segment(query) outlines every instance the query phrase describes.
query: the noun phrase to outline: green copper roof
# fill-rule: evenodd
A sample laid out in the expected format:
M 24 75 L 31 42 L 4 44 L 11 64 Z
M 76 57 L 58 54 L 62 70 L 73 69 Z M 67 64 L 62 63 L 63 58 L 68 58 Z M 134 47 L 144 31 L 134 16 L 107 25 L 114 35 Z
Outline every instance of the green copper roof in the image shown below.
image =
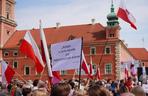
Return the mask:
M 110 12 L 107 16 L 108 21 L 107 22 L 108 27 L 109 26 L 113 26 L 117 24 L 119 24 L 117 15 L 116 14 L 114 10 L 115 10 L 114 7 L 113 0 L 112 1 Z

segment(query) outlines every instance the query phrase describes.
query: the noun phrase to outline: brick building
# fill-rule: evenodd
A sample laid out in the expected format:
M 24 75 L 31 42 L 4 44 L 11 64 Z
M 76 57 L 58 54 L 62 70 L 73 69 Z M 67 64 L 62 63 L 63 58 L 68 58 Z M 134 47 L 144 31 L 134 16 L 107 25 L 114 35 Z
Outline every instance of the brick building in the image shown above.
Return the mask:
M 50 45 L 54 43 L 65 41 L 73 39 L 82 37 L 84 38 L 83 49 L 86 59 L 89 64 L 90 60 L 90 56 L 92 58 L 94 73 L 95 74 L 97 66 L 98 67 L 100 67 L 101 71 L 101 76 L 105 79 L 121 79 L 124 77 L 123 70 L 121 67 L 121 62 L 123 62 L 130 61 L 134 59 L 133 55 L 131 53 L 125 45 L 120 38 L 120 28 L 118 20 L 118 18 L 115 13 L 113 4 L 112 4 L 111 8 L 111 12 L 107 15 L 108 22 L 107 20 L 107 26 L 104 26 L 99 23 L 95 23 L 94 19 L 91 20 L 93 21 L 89 24 L 78 25 L 68 26 L 60 26 L 58 22 L 56 27 L 48 28 L 44 28 L 44 30 L 47 42 L 50 51 Z M 16 74 L 15 73 L 15 77 L 20 78 L 18 73 L 19 74 L 25 79 L 32 79 L 39 78 L 39 76 L 36 72 L 34 66 L 34 62 L 23 54 L 21 54 L 19 50 L 19 46 L 25 34 L 26 30 L 16 30 L 16 25 L 14 17 L 14 10 L 15 4 L 14 0 L 0 0 L 0 5 L 2 6 L 0 9 L 0 58 L 6 61 L 15 70 L 18 74 Z M 31 29 L 33 30 L 29 30 L 37 43 L 40 48 L 40 46 L 39 29 Z M 61 75 L 65 78 L 72 78 L 74 73 L 74 71 L 70 70 L 68 71 L 61 71 Z M 46 79 L 47 78 L 47 74 L 46 69 L 42 78 L 42 79 Z M 85 73 L 84 75 L 82 71 L 83 77 L 85 77 Z M 76 74 L 77 76 L 77 71 Z

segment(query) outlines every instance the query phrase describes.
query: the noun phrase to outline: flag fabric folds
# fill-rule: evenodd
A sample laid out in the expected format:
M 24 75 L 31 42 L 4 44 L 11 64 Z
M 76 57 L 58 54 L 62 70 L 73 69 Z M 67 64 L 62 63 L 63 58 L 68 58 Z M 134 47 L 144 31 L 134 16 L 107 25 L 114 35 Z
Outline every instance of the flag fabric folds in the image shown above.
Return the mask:
M 50 59 L 48 49 L 46 40 L 44 32 L 42 27 L 41 20 L 40 23 L 40 30 L 41 42 L 42 56 L 44 61 L 47 65 L 48 69 L 48 75 L 49 77 L 53 77 L 52 70 L 51 71 L 51 66 L 50 62 L 51 64 Z
M 131 27 L 135 29 L 136 31 L 137 28 L 135 24 L 136 20 L 132 14 L 128 11 L 125 5 L 125 0 L 121 0 L 119 8 L 117 14 L 117 16 L 123 20 L 131 25 Z
M 40 52 L 37 45 L 34 40 L 30 32 L 26 32 L 26 33 L 23 40 L 22 41 L 20 47 L 20 51 L 26 55 L 30 58 L 35 62 L 35 66 L 37 73 L 41 73 L 43 70 L 45 66 L 42 59 Z
M 2 67 L 2 83 L 4 83 L 8 84 L 12 81 L 11 80 L 13 77 L 15 73 L 15 72 L 5 61 L 1 61 Z
M 127 80 L 129 76 L 127 64 L 125 64 L 125 71 L 124 69 L 125 76 L 125 80 Z
M 86 61 L 83 51 L 82 52 L 82 68 L 85 72 L 86 74 L 90 74 L 89 68 Z

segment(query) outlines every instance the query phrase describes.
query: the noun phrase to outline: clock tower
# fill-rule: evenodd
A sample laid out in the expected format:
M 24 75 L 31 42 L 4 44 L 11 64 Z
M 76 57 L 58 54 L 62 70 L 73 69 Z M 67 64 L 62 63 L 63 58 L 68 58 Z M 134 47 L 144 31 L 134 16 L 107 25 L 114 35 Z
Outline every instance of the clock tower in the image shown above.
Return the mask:
M 14 12 L 15 4 L 15 0 L 0 0 L 0 49 L 3 48 L 3 47 L 7 41 L 12 35 L 15 31 L 17 29 L 15 29 L 17 25 L 16 25 Z

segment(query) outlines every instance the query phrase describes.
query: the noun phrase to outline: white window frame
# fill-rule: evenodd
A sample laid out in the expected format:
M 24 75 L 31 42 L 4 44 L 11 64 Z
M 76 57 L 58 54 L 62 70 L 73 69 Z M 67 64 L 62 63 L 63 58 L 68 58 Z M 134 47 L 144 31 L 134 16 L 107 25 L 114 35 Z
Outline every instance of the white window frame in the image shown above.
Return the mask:
M 31 71 L 30 67 L 26 65 L 25 67 L 24 65 L 24 75 L 26 75 L 26 76 L 30 75 Z M 29 67 L 29 74 L 26 74 L 26 67 Z
M 105 49 L 105 54 L 110 54 L 111 54 L 111 50 L 111 46 L 106 46 Z M 107 47 L 108 49 L 109 47 L 110 51 L 109 53 L 106 52 Z
M 67 75 L 67 70 L 61 70 L 60 72 L 60 76 L 61 75 Z M 63 74 L 63 73 L 64 73 L 65 74 Z
M 97 55 L 96 54 L 96 47 L 92 46 L 91 48 L 90 46 L 90 55 Z M 95 49 L 94 54 L 92 54 L 92 50 L 94 49 L 94 51 Z
M 16 50 L 14 51 L 13 52 L 13 56 L 18 56 L 18 51 Z M 15 52 L 17 52 L 17 55 L 15 55 Z
M 112 63 L 106 63 L 105 66 L 105 74 L 112 74 Z M 110 68 L 111 72 L 109 73 L 107 73 L 107 71 L 106 66 L 109 65 L 111 66 L 111 70 Z
M 96 64 L 92 64 L 92 68 L 93 70 L 92 74 L 96 74 L 97 70 L 97 65 Z M 95 65 L 95 69 L 94 67 Z
M 14 62 L 17 62 L 17 67 L 16 68 L 18 68 L 18 61 L 13 61 L 13 68 L 15 68 L 14 66 Z
M 5 51 L 4 54 L 4 56 L 9 56 L 9 52 L 7 51 Z M 7 52 L 8 55 L 6 55 Z

